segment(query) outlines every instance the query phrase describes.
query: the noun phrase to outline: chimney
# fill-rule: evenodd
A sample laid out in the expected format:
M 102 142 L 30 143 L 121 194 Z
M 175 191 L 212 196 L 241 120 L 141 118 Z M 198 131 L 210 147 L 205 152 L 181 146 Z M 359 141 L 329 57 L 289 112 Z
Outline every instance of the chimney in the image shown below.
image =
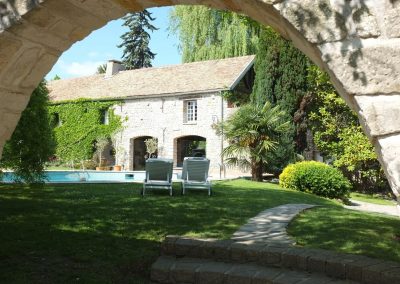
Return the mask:
M 107 63 L 106 71 L 105 76 L 105 78 L 110 78 L 114 75 L 123 70 L 125 70 L 124 65 L 123 67 L 122 62 L 115 60 L 109 60 Z

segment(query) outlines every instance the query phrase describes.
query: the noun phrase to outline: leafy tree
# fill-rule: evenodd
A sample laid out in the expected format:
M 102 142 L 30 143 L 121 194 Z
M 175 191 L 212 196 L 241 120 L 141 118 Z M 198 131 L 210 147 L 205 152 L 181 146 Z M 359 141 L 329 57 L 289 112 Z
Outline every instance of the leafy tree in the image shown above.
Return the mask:
M 225 58 L 255 54 L 257 49 L 260 25 L 249 18 L 235 13 L 213 9 L 203 6 L 176 6 L 172 11 L 170 15 L 170 31 L 178 35 L 180 42 L 179 48 L 182 52 L 182 56 L 183 62 L 190 62 Z
M 123 17 L 124 22 L 123 26 L 129 27 L 129 31 L 123 34 L 120 38 L 124 41 L 117 47 L 124 49 L 122 59 L 124 65 L 127 70 L 151 67 L 151 60 L 153 60 L 156 54 L 152 52 L 149 47 L 150 35 L 148 31 L 152 32 L 158 29 L 150 23 L 155 20 L 147 9 L 142 11 L 143 12 L 129 13 Z
M 97 71 L 96 74 L 104 74 L 106 73 L 107 65 L 108 64 L 102 64 L 97 67 Z
M 228 164 L 238 166 L 245 169 L 251 169 L 252 180 L 257 181 L 262 181 L 262 176 L 264 171 L 264 167 L 268 162 L 268 153 L 275 150 L 281 134 L 287 130 L 289 126 L 289 122 L 284 120 L 286 115 L 278 106 L 272 107 L 271 103 L 267 102 L 264 104 L 258 104 L 250 103 L 243 106 L 239 109 L 224 122 L 217 125 L 217 133 L 224 135 L 229 142 L 229 146 L 224 149 L 222 154 Z
M 44 165 L 53 154 L 55 150 L 55 145 L 52 132 L 49 121 L 49 117 L 47 108 L 48 100 L 48 92 L 45 81 L 42 81 L 32 94 L 28 105 L 23 112 L 16 128 L 10 140 L 8 140 L 4 147 L 3 155 L 0 161 L 0 168 L 10 168 L 14 171 L 18 181 L 23 181 L 27 183 L 34 183 L 42 181 L 44 177 Z
M 390 191 L 390 189 L 382 169 L 377 159 L 373 146 L 363 132 L 355 112 L 348 107 L 345 102 L 336 92 L 327 75 L 316 67 L 310 67 L 310 82 L 312 93 L 312 98 L 307 111 L 309 120 L 308 124 L 311 126 L 315 143 L 326 159 L 332 160 L 333 165 L 340 169 L 349 179 L 352 183 L 354 188 L 359 191 L 371 192 L 382 191 Z
M 52 80 L 59 80 L 62 78 L 60 76 L 56 74 Z

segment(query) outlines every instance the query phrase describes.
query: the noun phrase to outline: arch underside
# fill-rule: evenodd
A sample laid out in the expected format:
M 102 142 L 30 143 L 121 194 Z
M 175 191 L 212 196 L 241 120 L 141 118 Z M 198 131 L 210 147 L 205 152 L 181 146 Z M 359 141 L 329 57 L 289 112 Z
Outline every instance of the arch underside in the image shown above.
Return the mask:
M 328 72 L 335 87 L 351 108 L 356 111 L 366 133 L 373 143 L 395 194 L 400 195 L 400 96 L 400 84 L 398 80 L 400 68 L 400 18 L 400 5 L 398 0 L 386 1 L 358 0 L 353 1 L 339 0 L 196 0 L 66 0 L 10 0 L 0 2 L 2 13 L 0 17 L 0 155 L 5 142 L 11 135 L 17 123 L 21 113 L 28 103 L 30 94 L 55 63 L 60 55 L 74 43 L 82 39 L 111 20 L 119 18 L 129 11 L 136 11 L 151 7 L 181 4 L 200 4 L 246 14 L 263 24 L 270 25 L 286 38 L 290 40 L 314 62 Z

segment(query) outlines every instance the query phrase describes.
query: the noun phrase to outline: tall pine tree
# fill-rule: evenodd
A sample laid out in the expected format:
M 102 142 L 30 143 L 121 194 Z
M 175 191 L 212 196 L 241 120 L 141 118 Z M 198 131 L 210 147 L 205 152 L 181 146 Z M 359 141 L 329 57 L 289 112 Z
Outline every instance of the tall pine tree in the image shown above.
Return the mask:
M 124 22 L 123 26 L 129 27 L 129 31 L 123 34 L 120 38 L 124 41 L 117 47 L 124 49 L 122 59 L 124 65 L 127 70 L 129 70 L 150 67 L 152 66 L 151 62 L 154 58 L 156 54 L 152 52 L 149 47 L 150 37 L 149 31 L 152 32 L 158 29 L 150 22 L 155 20 L 147 10 L 143 10 L 142 12 L 130 13 L 123 17 Z

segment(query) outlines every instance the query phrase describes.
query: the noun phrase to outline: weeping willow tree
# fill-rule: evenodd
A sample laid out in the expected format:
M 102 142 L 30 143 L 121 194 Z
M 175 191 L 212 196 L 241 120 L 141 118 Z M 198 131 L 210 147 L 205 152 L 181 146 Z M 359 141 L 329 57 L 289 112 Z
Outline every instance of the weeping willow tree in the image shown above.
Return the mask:
M 225 11 L 217 10 L 202 6 L 176 6 L 171 12 L 169 30 L 173 33 L 178 35 L 180 43 L 179 47 L 182 53 L 182 59 L 185 63 L 190 62 L 225 58 L 255 54 L 257 50 L 259 35 L 261 28 L 259 24 L 247 17 L 234 13 Z

